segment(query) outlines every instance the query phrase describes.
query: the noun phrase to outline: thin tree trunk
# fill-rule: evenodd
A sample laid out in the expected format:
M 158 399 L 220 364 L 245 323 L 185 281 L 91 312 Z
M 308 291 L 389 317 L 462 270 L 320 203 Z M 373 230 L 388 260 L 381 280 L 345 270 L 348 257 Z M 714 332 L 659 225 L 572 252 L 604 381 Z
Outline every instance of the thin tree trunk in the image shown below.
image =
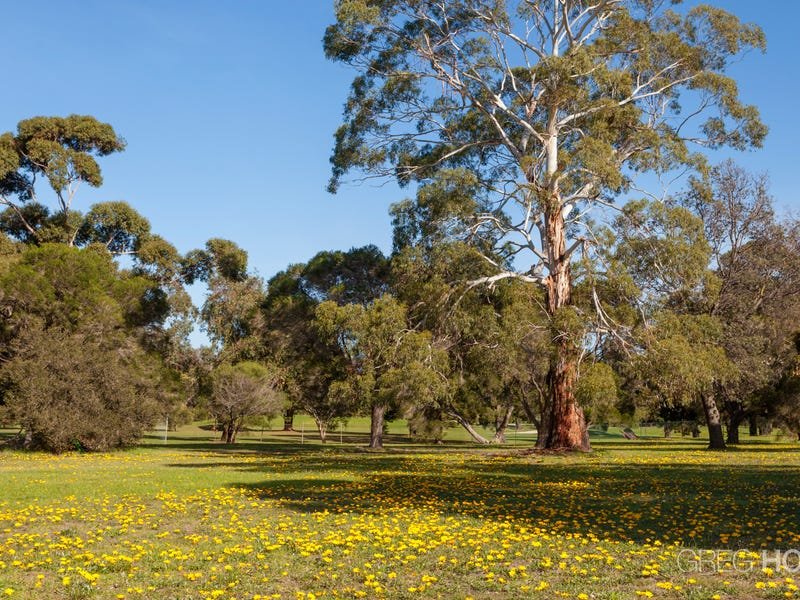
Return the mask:
M 293 431 L 293 422 L 295 411 L 291 408 L 283 411 L 283 420 L 284 422 L 283 427 L 283 431 Z
M 466 430 L 473 440 L 480 444 L 488 445 L 490 441 L 479 434 L 472 426 L 467 419 L 466 419 L 456 411 L 452 409 L 448 409 L 445 413 L 453 418 Z
M 369 448 L 374 449 L 379 449 L 383 448 L 383 426 L 386 407 L 377 403 L 372 404 L 371 418 L 370 439 Z
M 315 422 L 317 426 L 321 443 L 326 443 L 327 435 L 327 427 L 325 422 L 318 418 L 314 417 Z
M 709 449 L 724 449 L 726 448 L 721 421 L 720 414 L 715 401 L 711 394 L 702 394 L 701 399 L 706 418 L 707 425 L 709 433 Z
M 495 425 L 496 427 L 496 431 L 491 442 L 495 444 L 502 444 L 506 443 L 505 433 L 514 409 L 513 405 L 506 407 L 506 408 L 496 421 Z
M 527 395 L 523 389 L 521 389 L 520 394 L 520 399 L 523 410 L 527 418 L 534 426 L 537 430 L 537 433 L 540 430 L 541 422 L 539 418 L 536 414 L 528 399 Z M 541 393 L 540 398 L 541 400 Z
M 755 437 L 759 435 L 758 428 L 758 424 L 757 417 L 754 413 L 749 416 L 749 434 L 751 437 Z

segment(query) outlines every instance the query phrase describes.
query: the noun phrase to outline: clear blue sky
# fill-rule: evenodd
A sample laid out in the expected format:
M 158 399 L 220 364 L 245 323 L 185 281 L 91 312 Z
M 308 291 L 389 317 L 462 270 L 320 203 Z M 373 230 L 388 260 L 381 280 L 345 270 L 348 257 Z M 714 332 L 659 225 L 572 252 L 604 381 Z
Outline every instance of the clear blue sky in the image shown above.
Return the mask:
M 345 187 L 334 197 L 324 192 L 329 173 L 328 157 L 352 72 L 325 60 L 320 43 L 326 25 L 331 22 L 333 0 L 238 0 L 233 2 L 174 0 L 85 0 L 71 2 L 5 2 L 3 13 L 4 86 L 0 98 L 0 131 L 13 130 L 20 119 L 36 115 L 90 114 L 111 123 L 129 144 L 126 152 L 102 160 L 105 182 L 101 190 L 81 189 L 75 207 L 84 210 L 94 201 L 123 199 L 129 202 L 152 221 L 153 228 L 183 251 L 200 246 L 210 237 L 232 238 L 250 253 L 251 265 L 267 278 L 291 262 L 304 261 L 318 251 L 374 243 L 390 249 L 389 203 L 405 195 L 393 185 Z M 768 54 L 752 54 L 734 69 L 744 100 L 759 105 L 771 132 L 763 151 L 741 155 L 740 162 L 752 170 L 769 170 L 777 203 L 785 209 L 800 209 L 795 187 L 800 119 L 797 112 L 799 77 L 796 24 L 800 19 L 800 3 L 771 0 L 713 0 L 716 4 L 762 26 L 768 35 Z

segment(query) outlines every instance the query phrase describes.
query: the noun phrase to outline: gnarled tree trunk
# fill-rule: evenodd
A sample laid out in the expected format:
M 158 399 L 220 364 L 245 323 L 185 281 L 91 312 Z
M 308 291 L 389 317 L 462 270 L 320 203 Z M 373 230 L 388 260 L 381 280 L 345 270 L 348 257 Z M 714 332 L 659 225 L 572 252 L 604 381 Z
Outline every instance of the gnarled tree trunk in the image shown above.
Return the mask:
M 712 394 L 702 394 L 701 400 L 706 418 L 706 421 L 709 433 L 709 449 L 725 449 L 726 447 L 721 421 L 720 413 Z
M 547 378 L 549 395 L 542 418 L 542 427 L 537 442 L 537 449 L 591 450 L 586 423 L 583 412 L 577 404 L 574 394 L 577 375 L 577 347 L 569 329 L 568 316 L 565 312 L 571 304 L 572 281 L 570 263 L 570 253 L 566 246 L 566 233 L 560 193 L 556 182 L 552 184 L 550 205 L 545 212 L 545 234 L 549 274 L 544 281 L 547 297 L 546 308 L 552 324 L 552 330 L 555 347 Z M 548 163 L 547 168 L 551 181 L 555 181 L 557 169 L 557 138 L 554 129 L 550 132 L 547 149 Z M 553 114 L 550 121 L 554 123 L 557 115 Z
M 539 449 L 591 450 L 583 410 L 577 405 L 574 395 L 576 376 L 576 360 L 571 350 L 565 347 L 572 342 L 558 342 L 558 353 L 550 367 L 548 375 L 548 384 L 550 396 L 543 415 L 537 445 Z

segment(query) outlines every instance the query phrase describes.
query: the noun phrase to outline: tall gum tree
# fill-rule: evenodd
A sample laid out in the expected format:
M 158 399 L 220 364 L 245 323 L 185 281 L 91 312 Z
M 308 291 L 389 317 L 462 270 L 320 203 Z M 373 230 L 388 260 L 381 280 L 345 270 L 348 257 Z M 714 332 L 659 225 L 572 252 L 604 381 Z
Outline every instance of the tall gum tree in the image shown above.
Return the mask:
M 637 189 L 635 174 L 645 171 L 668 176 L 705 165 L 696 149 L 759 146 L 766 132 L 756 109 L 739 101 L 737 85 L 725 73 L 731 59 L 751 49 L 765 49 L 763 32 L 720 9 L 703 5 L 680 12 L 654 0 L 338 0 L 335 23 L 327 29 L 323 43 L 328 57 L 357 69 L 344 110 L 344 121 L 336 133 L 330 191 L 334 191 L 351 170 L 367 177 L 395 177 L 403 184 L 429 185 L 444 174 L 452 180 L 460 176 L 476 193 L 469 236 L 486 235 L 504 245 L 505 260 L 495 261 L 493 252 L 486 253 L 496 272 L 472 283 L 490 283 L 511 277 L 544 287 L 555 348 L 548 373 L 549 389 L 538 447 L 550 449 L 589 449 L 585 420 L 574 396 L 578 360 L 584 341 L 575 332 L 573 261 L 581 254 L 591 256 L 594 237 L 589 214 L 612 206 L 615 197 Z

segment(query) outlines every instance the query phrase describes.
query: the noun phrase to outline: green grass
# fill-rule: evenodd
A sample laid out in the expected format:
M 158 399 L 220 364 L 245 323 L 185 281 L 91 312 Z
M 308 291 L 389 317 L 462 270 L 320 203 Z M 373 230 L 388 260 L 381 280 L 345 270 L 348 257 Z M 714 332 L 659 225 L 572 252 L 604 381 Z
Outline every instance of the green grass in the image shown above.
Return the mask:
M 593 454 L 540 456 L 524 452 L 534 436 L 510 432 L 508 446 L 478 447 L 454 429 L 442 445 L 431 447 L 410 441 L 401 422 L 390 425 L 386 452 L 366 452 L 367 421 L 353 419 L 324 446 L 317 441 L 311 421 L 296 420 L 297 433 L 249 431 L 233 446 L 221 445 L 213 432 L 192 425 L 167 435 L 153 431 L 138 448 L 118 453 L 53 455 L 0 452 L 0 594 L 13 598 L 278 598 L 346 597 L 433 598 L 640 598 L 782 598 L 796 595 L 791 573 L 761 571 L 761 563 L 736 571 L 720 562 L 723 572 L 685 572 L 678 561 L 684 548 L 752 550 L 800 548 L 800 444 L 772 438 L 748 439 L 728 452 L 707 452 L 704 438 L 664 438 L 660 430 L 637 430 L 641 440 L 624 440 L 617 429 L 593 434 Z

